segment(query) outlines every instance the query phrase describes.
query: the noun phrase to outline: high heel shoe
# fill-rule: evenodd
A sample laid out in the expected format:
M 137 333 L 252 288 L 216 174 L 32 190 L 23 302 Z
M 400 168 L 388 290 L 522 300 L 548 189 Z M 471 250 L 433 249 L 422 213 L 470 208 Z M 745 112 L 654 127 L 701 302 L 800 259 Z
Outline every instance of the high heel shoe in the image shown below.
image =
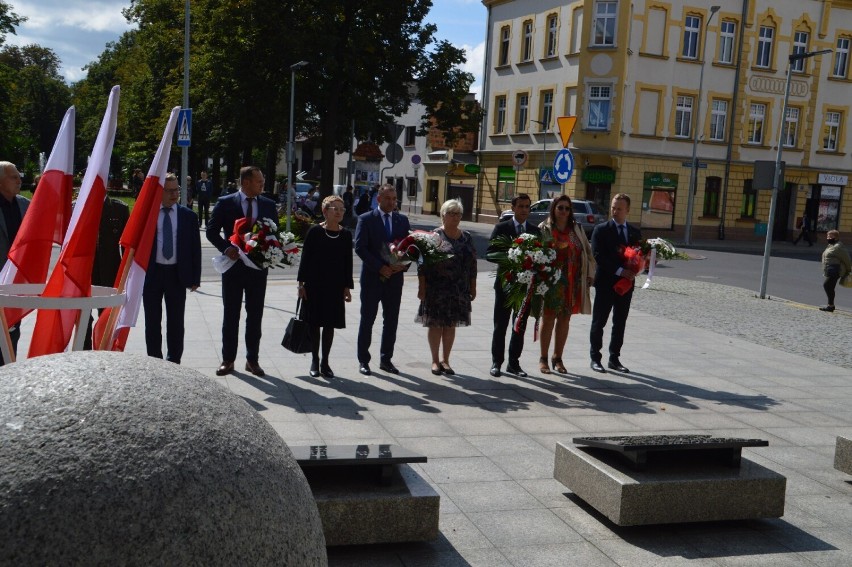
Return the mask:
M 319 362 L 315 360 L 316 361 L 312 361 L 309 373 L 310 376 L 315 378 L 320 376 L 319 366 Z
M 548 365 L 548 362 L 546 357 L 540 357 L 539 364 L 539 369 L 542 374 L 549 374 L 551 373 L 550 369 Z
M 555 372 L 562 374 L 566 374 L 567 370 L 564 365 L 562 361 L 561 357 L 555 357 L 555 356 L 551 358 L 551 363 L 553 368 Z
M 324 361 L 320 366 L 320 373 L 323 377 L 328 378 L 332 378 L 335 376 L 333 372 L 330 368 L 327 362 Z

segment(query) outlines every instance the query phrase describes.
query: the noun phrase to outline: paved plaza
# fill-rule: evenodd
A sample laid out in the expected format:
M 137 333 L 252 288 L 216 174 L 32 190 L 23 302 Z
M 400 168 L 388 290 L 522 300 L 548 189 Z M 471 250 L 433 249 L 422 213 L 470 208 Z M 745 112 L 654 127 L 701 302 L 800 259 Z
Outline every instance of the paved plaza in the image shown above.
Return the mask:
M 375 363 L 373 377 L 360 376 L 355 355 L 359 303 L 356 295 L 347 311 L 347 328 L 336 333 L 331 362 L 335 379 L 309 378 L 309 355 L 294 355 L 279 345 L 295 306 L 296 288 L 292 280 L 269 281 L 260 362 L 268 374 L 261 379 L 242 371 L 242 345 L 233 375 L 217 379 L 214 372 L 220 361 L 221 298 L 219 281 L 205 280 L 197 293 L 188 294 L 185 365 L 196 369 L 254 406 L 289 445 L 316 444 L 395 443 L 428 455 L 429 463 L 413 466 L 441 494 L 440 535 L 436 542 L 330 549 L 330 565 L 433 566 L 541 566 L 774 565 L 852 565 L 852 478 L 832 468 L 836 435 L 852 436 L 852 364 L 831 354 L 848 351 L 852 340 L 852 314 L 838 311 L 830 317 L 813 307 L 777 300 L 757 300 L 750 291 L 707 283 L 656 277 L 652 289 L 636 290 L 621 360 L 635 372 L 596 374 L 588 367 L 588 334 L 591 316 L 574 316 L 564 359 L 568 375 L 537 373 L 538 348 L 530 324 L 521 364 L 531 375 L 525 378 L 489 376 L 493 275 L 480 272 L 472 326 L 459 329 L 451 360 L 456 376 L 432 376 L 425 330 L 413 322 L 417 305 L 415 276 L 407 275 L 395 361 L 402 373 L 397 377 L 380 371 Z M 553 479 L 555 445 L 578 436 L 653 433 L 702 433 L 769 440 L 769 447 L 744 449 L 744 456 L 787 477 L 786 511 L 782 519 L 625 528 L 615 526 Z M 802 324 L 814 338 L 808 356 L 795 353 L 783 329 Z M 139 327 L 130 334 L 127 352 L 145 353 L 142 316 Z M 32 327 L 25 326 L 20 350 L 25 353 Z M 373 342 L 374 363 L 378 358 L 379 318 Z

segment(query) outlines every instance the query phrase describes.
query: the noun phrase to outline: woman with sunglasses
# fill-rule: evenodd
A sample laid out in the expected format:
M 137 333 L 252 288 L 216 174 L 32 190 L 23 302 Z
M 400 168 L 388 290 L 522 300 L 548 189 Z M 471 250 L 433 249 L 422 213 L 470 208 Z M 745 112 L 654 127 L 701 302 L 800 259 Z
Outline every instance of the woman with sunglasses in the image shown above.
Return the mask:
M 553 334 L 555 335 L 553 355 L 550 361 L 555 371 L 563 374 L 567 372 L 562 359 L 562 355 L 567 339 L 571 315 L 578 313 L 591 314 L 590 288 L 595 270 L 595 264 L 590 245 L 580 223 L 575 222 L 571 200 L 567 195 L 561 195 L 552 201 L 547 219 L 539 225 L 544 239 L 553 239 L 557 252 L 556 266 L 562 271 L 562 276 L 558 284 L 550 289 L 545 297 L 541 323 L 540 349 L 541 355 L 539 363 L 540 373 L 549 374 L 548 353 Z

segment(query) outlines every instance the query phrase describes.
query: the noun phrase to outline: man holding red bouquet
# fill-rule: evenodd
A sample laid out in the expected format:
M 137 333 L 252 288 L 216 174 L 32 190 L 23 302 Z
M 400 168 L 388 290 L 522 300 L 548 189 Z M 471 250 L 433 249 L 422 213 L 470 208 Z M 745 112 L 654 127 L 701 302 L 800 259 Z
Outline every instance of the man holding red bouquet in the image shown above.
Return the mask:
M 220 376 L 233 372 L 237 352 L 241 306 L 245 296 L 246 324 L 245 338 L 246 348 L 246 370 L 257 376 L 265 376 L 258 362 L 261 327 L 267 282 L 268 268 L 255 269 L 237 261 L 232 267 L 222 274 L 223 319 L 222 336 L 222 362 L 215 373 Z M 265 217 L 277 222 L 277 214 L 275 202 L 263 196 L 264 175 L 257 166 L 245 166 L 240 171 L 240 191 L 219 198 L 214 207 L 206 231 L 207 238 L 218 250 L 233 260 L 239 258 L 239 250 L 230 240 L 234 230 L 234 224 L 238 219 L 247 218 L 249 226 Z
M 606 373 L 602 363 L 603 331 L 611 311 L 613 317 L 609 353 L 608 368 L 625 373 L 630 371 L 620 363 L 620 353 L 624 338 L 625 327 L 633 292 L 633 283 L 638 272 L 630 269 L 633 265 L 629 251 L 641 241 L 641 233 L 638 227 L 627 224 L 627 218 L 630 208 L 630 197 L 622 192 L 614 196 L 611 205 L 611 221 L 596 226 L 592 234 L 591 243 L 594 258 L 597 263 L 594 286 L 596 290 L 590 334 L 590 367 L 597 372 Z M 623 286 L 623 280 L 629 281 L 629 288 L 622 295 L 617 288 Z

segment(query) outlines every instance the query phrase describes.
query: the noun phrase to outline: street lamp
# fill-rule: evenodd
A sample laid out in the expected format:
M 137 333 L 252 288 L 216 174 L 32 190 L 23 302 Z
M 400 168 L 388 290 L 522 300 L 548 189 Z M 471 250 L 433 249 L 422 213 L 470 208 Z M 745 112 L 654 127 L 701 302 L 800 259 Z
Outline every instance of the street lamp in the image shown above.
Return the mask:
M 710 13 L 707 19 L 704 30 L 704 43 L 702 49 L 702 53 L 695 119 L 695 129 L 693 133 L 691 172 L 689 190 L 687 198 L 687 205 L 686 218 L 684 232 L 684 242 L 687 246 L 691 244 L 691 238 L 692 220 L 695 194 L 697 190 L 698 171 L 697 148 L 700 130 L 701 103 L 703 86 L 703 80 L 706 56 L 706 50 L 709 26 L 714 15 L 720 10 L 720 6 L 710 6 Z
M 295 90 L 295 80 L 296 72 L 310 64 L 306 61 L 301 61 L 290 66 L 291 74 L 290 110 L 289 125 L 289 137 L 287 153 L 287 202 L 286 231 L 290 232 L 291 228 L 292 202 L 292 196 L 294 191 L 293 174 L 294 150 L 294 112 Z
M 771 255 L 772 237 L 777 200 L 777 196 L 780 189 L 784 126 L 786 122 L 786 112 L 789 98 L 791 81 L 791 72 L 794 62 L 807 59 L 822 54 L 831 53 L 832 49 L 824 49 L 819 51 L 790 54 L 788 58 L 788 66 L 786 80 L 784 100 L 780 117 L 777 141 L 777 150 L 773 184 L 771 196 L 769 216 L 768 218 L 759 294 L 760 299 L 765 299 L 770 255 Z
M 544 128 L 543 133 L 543 141 L 542 164 L 542 168 L 546 168 L 546 143 L 549 124 L 542 121 L 532 119 L 531 121 L 540 125 Z M 539 171 L 539 199 L 544 198 L 543 191 L 543 182 L 542 178 L 541 171 Z

